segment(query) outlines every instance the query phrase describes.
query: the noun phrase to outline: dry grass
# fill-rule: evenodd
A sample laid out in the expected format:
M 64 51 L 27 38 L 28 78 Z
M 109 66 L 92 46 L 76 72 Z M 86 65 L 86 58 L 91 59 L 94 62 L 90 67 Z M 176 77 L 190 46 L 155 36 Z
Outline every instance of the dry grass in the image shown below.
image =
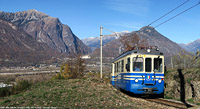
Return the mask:
M 0 82 L 6 83 L 10 84 L 8 83 L 16 82 L 20 80 L 27 80 L 32 82 L 33 83 L 41 82 L 44 81 L 48 80 L 52 78 L 52 76 L 56 75 L 54 74 L 41 74 L 39 75 L 27 75 L 23 76 L 13 75 L 0 75 Z
M 46 74 L 42 74 L 38 75 L 28 75 L 24 76 L 8 75 L 2 75 L 0 76 L 1 82 L 8 84 L 12 84 L 13 86 L 14 87 L 10 87 L 0 88 L 0 97 L 3 97 L 15 94 L 22 92 L 26 90 L 34 84 L 37 84 L 35 83 L 46 81 L 51 79 L 52 77 L 52 75 Z
M 15 79 L 18 78 L 14 75 L 0 75 L 0 82 L 6 83 L 15 82 Z
M 27 80 L 33 83 L 33 84 L 37 84 L 35 83 L 46 81 L 51 79 L 53 75 L 54 76 L 56 74 L 51 75 L 53 74 L 41 74 L 39 75 L 30 75 L 24 76 L 20 76 L 15 79 L 15 81 L 23 80 Z
M 37 83 L 39 84 L 33 85 L 30 89 L 25 92 L 10 96 L 11 97 L 6 97 L 0 102 L 0 106 L 41 106 L 45 107 L 49 106 L 53 107 L 74 108 L 74 107 L 79 108 L 136 108 L 135 103 L 134 103 L 127 97 L 121 94 L 120 93 L 119 91 L 114 88 L 108 83 L 102 82 L 98 79 L 94 78 L 84 78 L 80 79 L 58 80 L 53 80 Z

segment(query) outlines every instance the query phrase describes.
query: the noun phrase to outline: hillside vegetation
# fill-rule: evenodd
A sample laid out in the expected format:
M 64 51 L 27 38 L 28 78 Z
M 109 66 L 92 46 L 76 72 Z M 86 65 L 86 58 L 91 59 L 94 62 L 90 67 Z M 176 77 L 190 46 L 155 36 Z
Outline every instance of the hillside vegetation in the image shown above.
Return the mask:
M 135 104 L 131 100 L 124 96 L 119 93 L 121 92 L 118 91 L 109 84 L 103 83 L 97 80 L 87 79 L 70 79 L 68 80 L 52 80 L 36 84 L 26 91 L 12 96 L 3 98 L 0 102 L 0 106 L 11 106 L 11 107 L 15 106 L 19 107 L 24 106 L 32 106 L 36 107 L 40 106 L 45 107 L 63 107 L 67 108 L 76 107 L 95 107 L 99 108 L 104 107 L 123 107 L 136 108 Z
M 0 98 L 0 107 L 6 106 L 9 107 L 50 107 L 71 108 L 135 108 L 133 109 L 142 108 L 166 108 L 168 107 L 155 103 L 149 102 L 145 100 L 139 98 L 135 98 L 127 95 L 114 88 L 111 84 L 104 81 L 105 82 L 98 80 L 100 79 L 93 75 L 90 75 L 90 77 L 86 77 L 79 79 L 61 79 L 51 80 L 43 82 L 40 82 L 36 84 L 31 86 L 30 88 L 25 91 L 15 95 L 7 96 L 9 97 Z

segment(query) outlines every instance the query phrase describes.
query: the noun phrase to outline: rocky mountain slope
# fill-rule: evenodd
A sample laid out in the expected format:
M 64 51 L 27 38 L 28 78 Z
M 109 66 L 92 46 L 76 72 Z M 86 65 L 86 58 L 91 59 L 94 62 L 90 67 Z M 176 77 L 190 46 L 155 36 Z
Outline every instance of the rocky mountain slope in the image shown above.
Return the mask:
M 90 47 L 91 47 L 92 51 L 96 50 L 95 49 L 100 47 L 100 37 L 91 37 L 83 39 L 82 38 L 83 43 Z M 122 36 L 127 33 L 129 33 L 129 31 L 121 31 L 123 32 L 119 32 L 113 33 L 109 35 L 104 35 L 102 39 L 102 41 L 103 45 L 104 45 L 112 41 L 113 40 L 117 39 L 121 36 Z
M 200 39 L 198 39 L 190 43 L 186 44 L 179 44 L 179 45 L 189 52 L 196 53 L 197 50 L 200 50 Z
M 165 61 L 169 61 L 169 59 L 167 59 L 168 58 L 172 55 L 174 55 L 178 54 L 178 53 L 183 51 L 185 49 L 182 49 L 179 45 L 172 41 L 167 38 L 158 32 L 152 27 L 149 27 L 147 26 L 142 28 L 138 31 L 134 31 L 125 35 L 128 35 L 130 37 L 134 34 L 136 33 L 140 38 L 141 39 L 145 39 L 148 43 L 148 44 L 152 46 L 156 46 L 163 52 L 165 56 L 167 60 Z M 115 57 L 119 55 L 119 47 L 122 46 L 119 39 L 115 39 L 103 46 L 103 56 L 106 57 Z M 99 56 L 99 49 L 96 49 L 92 54 L 92 56 L 97 57 Z
M 187 102 L 200 105 L 200 74 L 200 69 L 198 68 L 188 68 L 190 69 L 186 69 L 182 70 L 181 74 L 184 76 L 182 78 L 180 74 L 177 70 L 168 71 L 165 75 L 165 82 L 166 86 L 165 91 L 165 96 L 166 98 L 175 99 L 180 99 L 181 94 L 184 93 L 185 97 L 185 99 Z M 184 84 L 185 90 L 184 92 L 182 88 L 181 90 L 181 86 Z M 181 80 L 185 82 L 183 83 L 181 83 Z
M 160 50 L 161 51 L 165 54 L 164 55 L 168 57 L 172 55 L 176 55 L 177 53 L 182 52 L 185 50 L 183 49 L 176 43 L 167 38 L 161 34 L 152 27 L 147 27 L 149 26 L 141 28 L 139 31 L 136 31 L 137 34 L 143 39 L 143 38 L 146 39 L 149 44 L 153 46 L 157 46 Z
M 45 43 L 52 48 L 53 48 L 60 52 L 64 52 L 68 54 L 74 54 L 72 53 L 79 54 L 88 54 L 86 53 L 90 52 L 90 48 L 85 45 L 77 36 L 75 36 L 69 27 L 70 26 L 65 25 L 60 22 L 58 18 L 54 18 L 47 15 L 46 14 L 33 9 L 27 11 L 12 13 L 4 12 L 0 12 L 0 17 L 13 23 L 26 32 L 39 42 L 41 42 Z
M 33 37 L 27 34 L 27 33 L 20 29 L 12 23 L 4 20 L 2 19 L 0 19 L 0 66 L 9 66 L 34 65 L 40 63 L 45 63 L 48 61 L 53 61 L 60 55 L 61 57 L 61 54 L 49 48 L 46 44 L 37 42 Z

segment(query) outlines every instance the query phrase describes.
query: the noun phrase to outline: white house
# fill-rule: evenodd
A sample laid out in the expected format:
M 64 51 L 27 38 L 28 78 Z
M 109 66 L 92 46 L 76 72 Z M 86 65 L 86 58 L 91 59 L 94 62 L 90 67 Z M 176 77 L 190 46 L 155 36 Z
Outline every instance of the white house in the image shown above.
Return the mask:
M 80 57 L 83 59 L 90 59 L 91 58 L 90 55 L 85 55 Z

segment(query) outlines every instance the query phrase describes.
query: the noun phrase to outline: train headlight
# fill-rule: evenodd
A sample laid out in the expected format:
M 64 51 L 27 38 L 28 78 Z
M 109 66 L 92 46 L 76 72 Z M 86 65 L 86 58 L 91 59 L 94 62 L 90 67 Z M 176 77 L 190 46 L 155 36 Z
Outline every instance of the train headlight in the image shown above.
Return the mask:
M 159 80 L 158 79 L 158 83 L 161 83 L 163 81 Z
M 135 79 L 136 84 L 138 81 L 138 79 Z
M 147 52 L 151 52 L 151 49 L 147 49 Z

